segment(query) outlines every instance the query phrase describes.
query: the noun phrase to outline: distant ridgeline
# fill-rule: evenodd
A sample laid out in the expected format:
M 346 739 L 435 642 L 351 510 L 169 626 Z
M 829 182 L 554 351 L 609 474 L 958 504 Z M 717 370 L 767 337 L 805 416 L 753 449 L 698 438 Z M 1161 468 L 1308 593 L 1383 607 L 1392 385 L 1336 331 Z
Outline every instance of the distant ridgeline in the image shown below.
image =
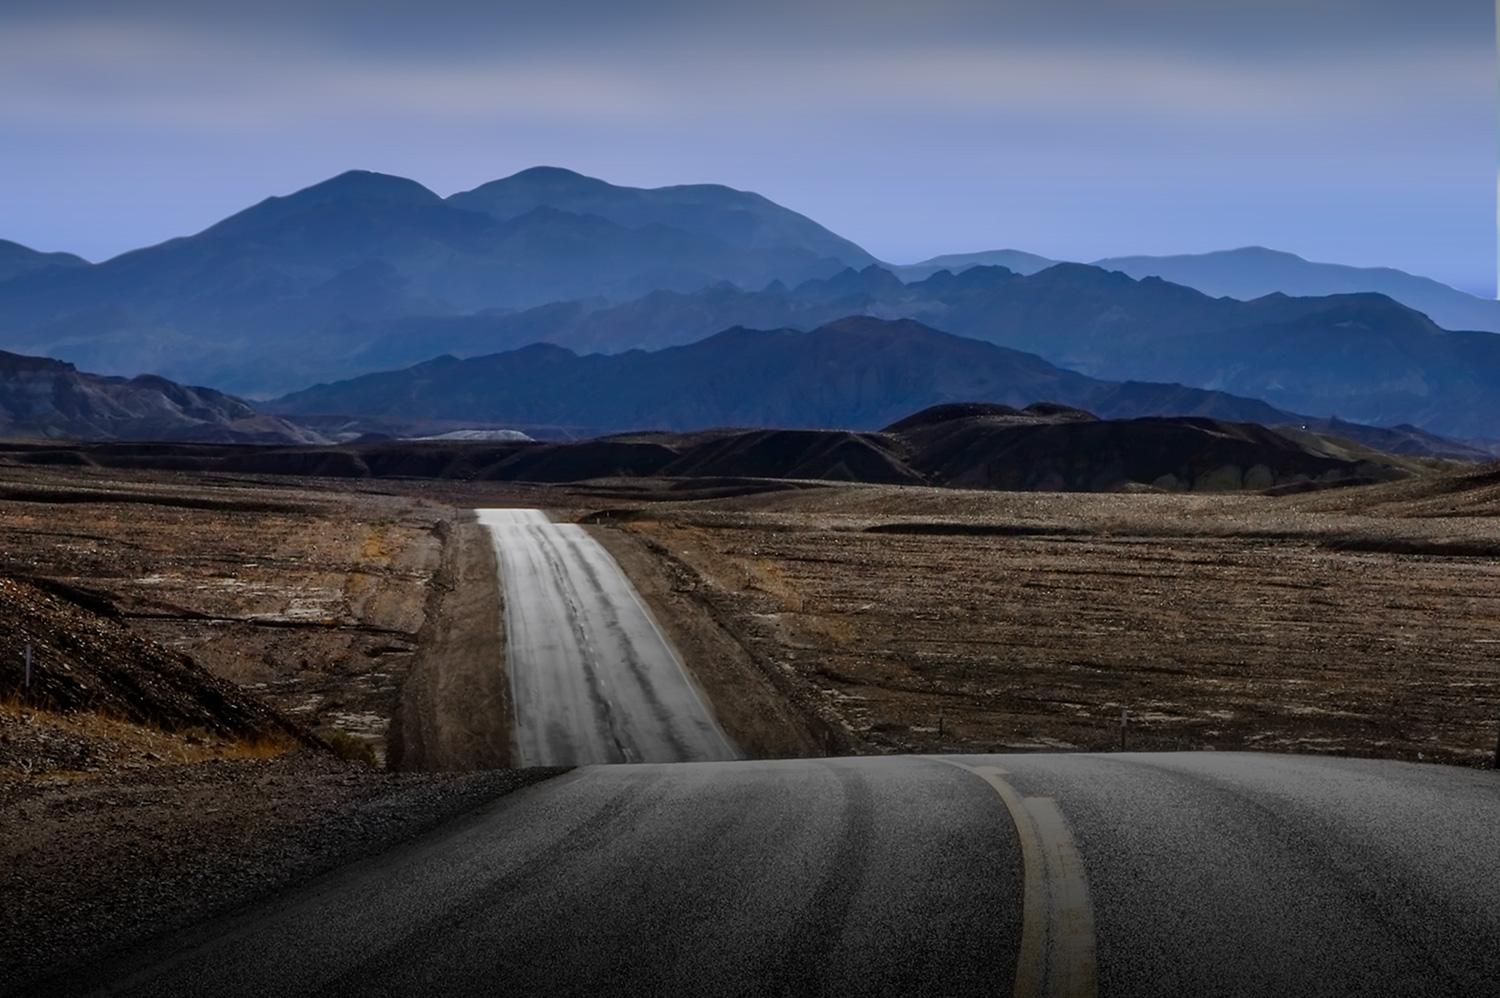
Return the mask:
M 1257 425 L 1198 417 L 1101 420 L 1087 412 L 1060 405 L 1008 406 L 986 403 L 934 406 L 875 432 L 805 429 L 763 429 L 633 433 L 567 443 L 385 440 L 313 448 L 110 444 L 0 447 L 0 456 L 22 464 L 80 463 L 137 468 L 162 467 L 233 473 L 453 479 L 550 483 L 588 482 L 591 489 L 648 497 L 652 480 L 667 480 L 661 496 L 680 499 L 802 487 L 818 482 L 951 486 L 986 489 L 1069 491 L 1139 490 L 1182 491 L 1301 489 L 1389 480 L 1427 469 L 1432 463 L 1380 452 L 1344 439 L 1303 431 L 1282 434 Z
M 1263 400 L 1279 409 L 1376 425 L 1411 424 L 1462 439 L 1494 437 L 1500 421 L 1500 337 L 1488 332 L 1444 332 L 1421 314 L 1379 294 L 1300 298 L 1275 295 L 1251 301 L 1217 298 L 1154 278 L 1139 280 L 1085 265 L 1061 264 L 1028 276 L 995 267 L 971 268 L 958 275 L 945 271 L 907 285 L 879 266 L 755 292 L 721 285 L 690 293 L 659 291 L 625 303 L 571 302 L 510 314 L 429 320 L 405 319 L 371 325 L 358 364 L 391 369 L 443 353 L 470 357 L 547 341 L 584 354 L 681 346 L 733 327 L 810 330 L 850 315 L 912 318 L 949 333 L 1037 354 L 1055 365 L 1103 379 L 1177 383 Z
M 1500 339 L 1487 332 L 1445 332 L 1419 309 L 1452 326 L 1500 330 L 1500 306 L 1397 271 L 1335 267 L 1265 250 L 1064 265 L 1016 251 L 950 256 L 907 267 L 884 268 L 859 246 L 758 195 L 711 184 L 636 190 L 553 168 L 536 168 L 445 199 L 409 179 L 364 172 L 347 173 L 285 197 L 269 198 L 199 233 L 97 263 L 0 242 L 0 348 L 71 361 L 86 370 L 125 375 L 154 372 L 166 378 L 261 397 L 452 355 L 491 355 L 538 343 L 611 354 L 684 345 L 732 328 L 812 330 L 853 315 L 913 319 L 935 329 L 1035 354 L 1060 368 L 1103 380 L 1179 384 L 1263 401 L 1278 410 L 1384 426 L 1408 424 L 1458 439 L 1489 438 L 1500 423 Z
M 532 345 L 507 353 L 463 359 L 445 357 L 409 368 L 312 388 L 266 404 L 267 410 L 321 429 L 402 426 L 464 419 L 532 431 L 535 436 L 583 436 L 643 429 L 688 431 L 716 427 L 877 429 L 919 409 L 956 400 L 975 400 L 1023 407 L 1041 398 L 1085 409 L 1105 417 L 1189 416 L 1332 431 L 1379 449 L 1407 454 L 1485 459 L 1486 453 L 1412 428 L 1393 430 L 1311 419 L 1247 397 L 1165 383 L 1104 381 L 1058 367 L 1038 356 L 937 331 L 913 321 L 849 317 L 811 331 L 733 329 L 687 345 L 650 352 L 578 355 L 558 346 Z
M 74 440 L 163 440 L 226 443 L 322 443 L 324 438 L 284 419 L 259 412 L 247 402 L 211 389 L 185 387 L 156 376 L 140 376 L 129 379 L 86 374 L 63 362 L 0 352 L 0 438 L 56 438 Z

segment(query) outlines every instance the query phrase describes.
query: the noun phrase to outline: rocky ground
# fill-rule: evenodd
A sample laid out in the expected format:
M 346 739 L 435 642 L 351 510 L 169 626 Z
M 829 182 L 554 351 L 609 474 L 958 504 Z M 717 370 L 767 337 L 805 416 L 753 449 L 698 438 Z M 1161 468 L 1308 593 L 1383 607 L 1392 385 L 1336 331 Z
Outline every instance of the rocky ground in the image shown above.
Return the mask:
M 23 994 L 26 980 L 351 862 L 548 775 L 544 772 L 386 773 L 383 761 L 426 771 L 507 763 L 506 690 L 490 663 L 502 653 L 501 605 L 491 553 L 463 509 L 526 504 L 587 525 L 623 563 L 739 743 L 755 755 L 1116 747 L 1123 708 L 1131 748 L 1224 747 L 1377 755 L 1481 765 L 1493 754 L 1500 708 L 1500 472 L 1292 495 L 1070 495 L 708 479 L 687 482 L 614 480 L 557 487 L 421 481 L 357 482 L 0 466 L 0 963 L 9 971 L 0 990 Z M 37 654 L 37 685 L 18 689 L 20 649 L 29 640 Z
M 854 486 L 776 492 L 690 503 L 652 502 L 609 512 L 605 530 L 627 534 L 674 568 L 678 589 L 721 623 L 804 715 L 822 726 L 825 743 L 843 751 L 1106 749 L 1119 745 L 1121 711 L 1128 713 L 1127 744 L 1138 748 L 1210 747 L 1344 753 L 1475 764 L 1493 758 L 1500 709 L 1500 487 L 1481 476 L 1456 486 L 1411 483 L 1280 498 L 1263 496 L 1041 495 Z
M 381 769 L 390 735 L 399 739 L 403 691 L 415 713 L 431 708 L 421 769 L 506 765 L 504 700 L 460 696 L 455 680 L 497 679 L 498 601 L 493 561 L 459 555 L 484 549 L 445 543 L 471 527 L 453 507 L 415 497 L 326 490 L 315 482 L 273 482 L 67 469 L 0 469 L 0 967 L 0 994 L 24 994 L 29 981 L 350 863 L 551 774 L 548 770 L 394 774 Z M 23 662 L 28 643 L 34 652 L 31 682 L 26 685 Z M 451 659 L 462 659 L 471 672 L 453 673 Z
M 129 625 L 133 632 L 191 656 L 197 663 L 319 734 L 340 733 L 362 742 L 381 761 L 400 689 L 413 664 L 441 559 L 442 533 L 460 513 L 450 507 L 403 496 L 329 488 L 318 480 L 276 482 L 197 475 L 0 466 L 0 577 L 39 577 L 94 596 L 102 610 Z M 0 661 L 15 662 L 19 649 L 0 647 Z
M 124 758 L 113 751 L 85 762 L 68 754 L 64 770 L 17 779 L 13 767 L 0 771 L 0 964 L 5 968 L 0 994 L 24 995 L 27 984 L 148 937 L 169 931 L 360 859 L 552 774 L 545 770 L 395 775 L 340 761 L 326 754 L 303 751 L 268 759 L 219 757 L 187 764 Z M 23 713 L 0 711 L 0 746 L 12 759 L 41 737 Z M 149 733 L 140 742 L 147 752 L 171 759 L 172 745 L 153 744 Z

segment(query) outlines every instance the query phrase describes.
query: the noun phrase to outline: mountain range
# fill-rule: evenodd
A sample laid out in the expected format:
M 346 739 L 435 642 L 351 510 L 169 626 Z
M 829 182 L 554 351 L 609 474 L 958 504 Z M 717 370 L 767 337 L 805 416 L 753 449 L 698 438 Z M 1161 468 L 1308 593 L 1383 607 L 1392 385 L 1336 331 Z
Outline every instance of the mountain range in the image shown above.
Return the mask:
M 1367 268 L 1308 261 L 1294 254 L 1256 247 L 1193 255 L 1120 257 L 1096 261 L 1097 266 L 1142 278 L 1154 276 L 1217 296 L 1227 296 L 1247 300 L 1277 293 L 1293 296 L 1321 296 L 1372 293 L 1384 295 L 1424 314 L 1444 329 L 1500 332 L 1500 302 L 1466 293 L 1437 281 L 1391 268 Z
M 296 419 L 336 416 L 396 420 L 466 420 L 587 436 L 642 429 L 686 431 L 722 426 L 876 429 L 916 410 L 946 402 L 977 401 L 1020 407 L 1044 399 L 1109 416 L 1190 415 L 1267 424 L 1301 422 L 1299 417 L 1257 400 L 1170 384 L 1103 381 L 1057 367 L 1038 356 L 938 331 L 914 321 L 854 317 L 830 323 L 812 331 L 731 329 L 690 344 L 652 351 L 580 355 L 558 345 L 534 344 L 509 352 L 465 359 L 446 356 L 402 370 L 373 374 L 297 392 L 265 405 L 267 410 Z
M 354 343 L 340 330 L 370 320 L 412 315 L 454 315 L 592 296 L 622 301 L 656 289 L 692 290 L 724 280 L 758 288 L 777 278 L 796 282 L 873 262 L 868 254 L 809 220 L 754 194 L 708 185 L 647 190 L 621 188 L 560 169 L 538 168 L 444 199 L 412 180 L 354 171 L 284 197 L 272 197 L 198 233 L 90 265 L 25 267 L 0 283 L 0 347 L 65 359 L 104 373 L 152 372 L 241 391 L 283 390 L 313 381 L 307 372 L 333 368 Z
M 186 387 L 149 374 L 129 379 L 82 373 L 66 362 L 0 352 L 0 437 L 87 440 L 197 441 L 214 443 L 318 444 L 324 438 L 278 417 L 264 414 L 244 401 L 211 389 Z
M 198 233 L 97 263 L 0 242 L 0 348 L 63 359 L 106 374 L 153 372 L 183 383 L 214 385 L 252 398 L 418 363 L 442 354 L 488 355 L 543 341 L 579 352 L 621 353 L 682 345 L 733 327 L 810 330 L 850 315 L 913 319 L 947 332 L 1037 354 L 1054 365 L 1102 380 L 1177 383 L 1266 401 L 1274 409 L 1371 424 L 1414 425 L 1452 437 L 1489 438 L 1500 417 L 1500 342 L 1490 333 L 1448 332 L 1442 324 L 1500 328 L 1492 303 L 1398 271 L 1335 267 L 1257 248 L 1191 257 L 1114 259 L 1095 266 L 1062 263 L 1014 250 L 950 256 L 895 270 L 809 219 L 754 194 L 712 184 L 644 189 L 617 186 L 559 168 L 539 167 L 444 198 L 404 178 L 354 170 L 284 197 L 269 198 Z
M 1215 297 L 1156 278 L 1134 279 L 1120 272 L 1079 264 L 1059 264 L 1025 276 L 1001 267 L 975 267 L 907 283 L 875 265 L 788 287 L 778 284 L 754 292 L 723 284 L 689 293 L 657 291 L 628 302 L 574 301 L 509 314 L 427 319 L 413 317 L 367 326 L 348 362 L 355 369 L 397 368 L 441 352 L 467 356 L 511 350 L 535 342 L 551 342 L 581 353 L 680 346 L 731 327 L 811 329 L 850 315 L 912 318 L 944 331 L 1040 355 L 1052 364 L 1103 379 L 1177 383 L 1265 400 L 1278 409 L 1375 425 L 1413 424 L 1449 437 L 1491 438 L 1500 422 L 1500 339 L 1490 333 L 1448 333 L 1420 313 L 1379 294 L 1295 298 L 1277 294 L 1250 301 Z
M 297 423 L 211 389 L 187 387 L 150 374 L 129 379 L 84 373 L 62 361 L 0 353 L 0 438 L 149 441 L 315 446 L 364 434 L 395 435 L 421 441 L 526 441 L 528 436 L 498 424 L 523 425 L 548 439 L 594 436 L 627 427 L 662 427 L 700 434 L 708 427 L 733 423 L 782 427 L 872 427 L 908 403 L 975 398 L 980 409 L 1019 414 L 990 399 L 1064 398 L 1086 403 L 1120 419 L 1170 414 L 1275 424 L 1280 435 L 1325 454 L 1329 439 L 1350 441 L 1339 460 L 1441 457 L 1482 461 L 1488 454 L 1408 427 L 1390 429 L 1299 417 L 1251 399 L 1163 384 L 1102 382 L 1051 366 L 1040 358 L 937 332 L 914 322 L 851 317 L 812 332 L 733 330 L 689 346 L 660 352 L 581 356 L 540 344 L 497 357 L 440 361 L 299 393 L 273 406 L 295 415 Z M 1057 418 L 1073 409 L 1052 404 L 1028 406 L 1027 419 Z M 736 397 L 730 388 L 741 381 L 749 393 Z
M 89 265 L 87 261 L 73 254 L 57 252 L 41 252 L 12 241 L 0 239 L 0 283 L 24 274 L 49 268 L 69 268 Z
M 1287 434 L 1251 424 L 1196 417 L 1101 420 L 1086 411 L 1050 404 L 1015 408 L 986 402 L 934 406 L 869 433 L 832 429 L 734 429 L 678 433 L 651 431 L 572 442 L 367 440 L 332 446 L 248 447 L 116 443 L 0 446 L 0 459 L 23 464 L 70 462 L 104 467 L 189 469 L 208 473 L 380 478 L 386 477 L 558 483 L 614 479 L 606 488 L 635 495 L 666 490 L 674 498 L 705 498 L 805 487 L 812 481 L 949 486 L 986 489 L 1068 491 L 1159 490 L 1163 491 L 1296 490 L 1391 479 L 1422 472 L 1429 465 L 1312 433 Z M 966 533 L 1017 529 L 927 522 L 870 528 L 889 532 Z
M 1500 332 L 1500 302 L 1464 292 L 1440 282 L 1392 268 L 1359 267 L 1310 261 L 1291 253 L 1258 246 L 1230 250 L 1169 256 L 1122 256 L 1096 260 L 1091 264 L 1102 269 L 1122 272 L 1138 279 L 1156 277 L 1218 297 L 1227 296 L 1246 301 L 1278 293 L 1298 297 L 1371 293 L 1384 295 L 1421 312 L 1445 329 Z M 956 273 L 978 266 L 1001 266 L 1020 274 L 1032 274 L 1064 262 L 1016 250 L 995 250 L 935 257 L 920 263 L 890 268 L 904 280 L 921 280 L 943 269 Z
M 912 282 L 924 280 L 943 270 L 957 275 L 975 267 L 1002 267 L 1015 273 L 1026 275 L 1033 274 L 1065 262 L 1013 249 L 942 255 L 914 264 L 887 267 L 905 282 Z

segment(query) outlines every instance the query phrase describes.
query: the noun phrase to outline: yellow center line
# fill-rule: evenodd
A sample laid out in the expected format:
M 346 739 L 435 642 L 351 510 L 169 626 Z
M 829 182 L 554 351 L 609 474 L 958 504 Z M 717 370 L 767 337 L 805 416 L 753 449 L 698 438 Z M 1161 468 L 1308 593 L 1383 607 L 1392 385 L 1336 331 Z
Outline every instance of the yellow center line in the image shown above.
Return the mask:
M 1052 798 L 1024 798 L 1003 778 L 1008 774 L 997 766 L 970 766 L 947 759 L 932 757 L 976 775 L 988 783 L 1005 805 L 1016 829 L 1022 855 L 1023 877 L 1022 929 L 1013 994 L 1017 998 L 1095 998 L 1097 991 L 1095 939 L 1092 910 L 1084 868 L 1064 816 Z

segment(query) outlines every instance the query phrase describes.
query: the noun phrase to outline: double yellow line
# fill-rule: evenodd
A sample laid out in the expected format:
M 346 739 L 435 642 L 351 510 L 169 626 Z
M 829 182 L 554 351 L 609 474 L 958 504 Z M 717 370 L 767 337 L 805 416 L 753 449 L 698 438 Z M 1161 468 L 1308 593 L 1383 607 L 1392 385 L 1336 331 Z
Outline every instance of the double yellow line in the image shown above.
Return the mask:
M 1021 848 L 1023 868 L 1023 897 L 1022 930 L 1013 993 L 1016 998 L 1095 998 L 1097 991 L 1095 936 L 1092 910 L 1084 868 L 1068 826 L 1053 798 L 1023 797 L 1003 778 L 1008 774 L 997 766 L 970 766 L 947 759 L 938 759 L 976 775 L 988 783 L 1004 803 L 1015 826 Z

